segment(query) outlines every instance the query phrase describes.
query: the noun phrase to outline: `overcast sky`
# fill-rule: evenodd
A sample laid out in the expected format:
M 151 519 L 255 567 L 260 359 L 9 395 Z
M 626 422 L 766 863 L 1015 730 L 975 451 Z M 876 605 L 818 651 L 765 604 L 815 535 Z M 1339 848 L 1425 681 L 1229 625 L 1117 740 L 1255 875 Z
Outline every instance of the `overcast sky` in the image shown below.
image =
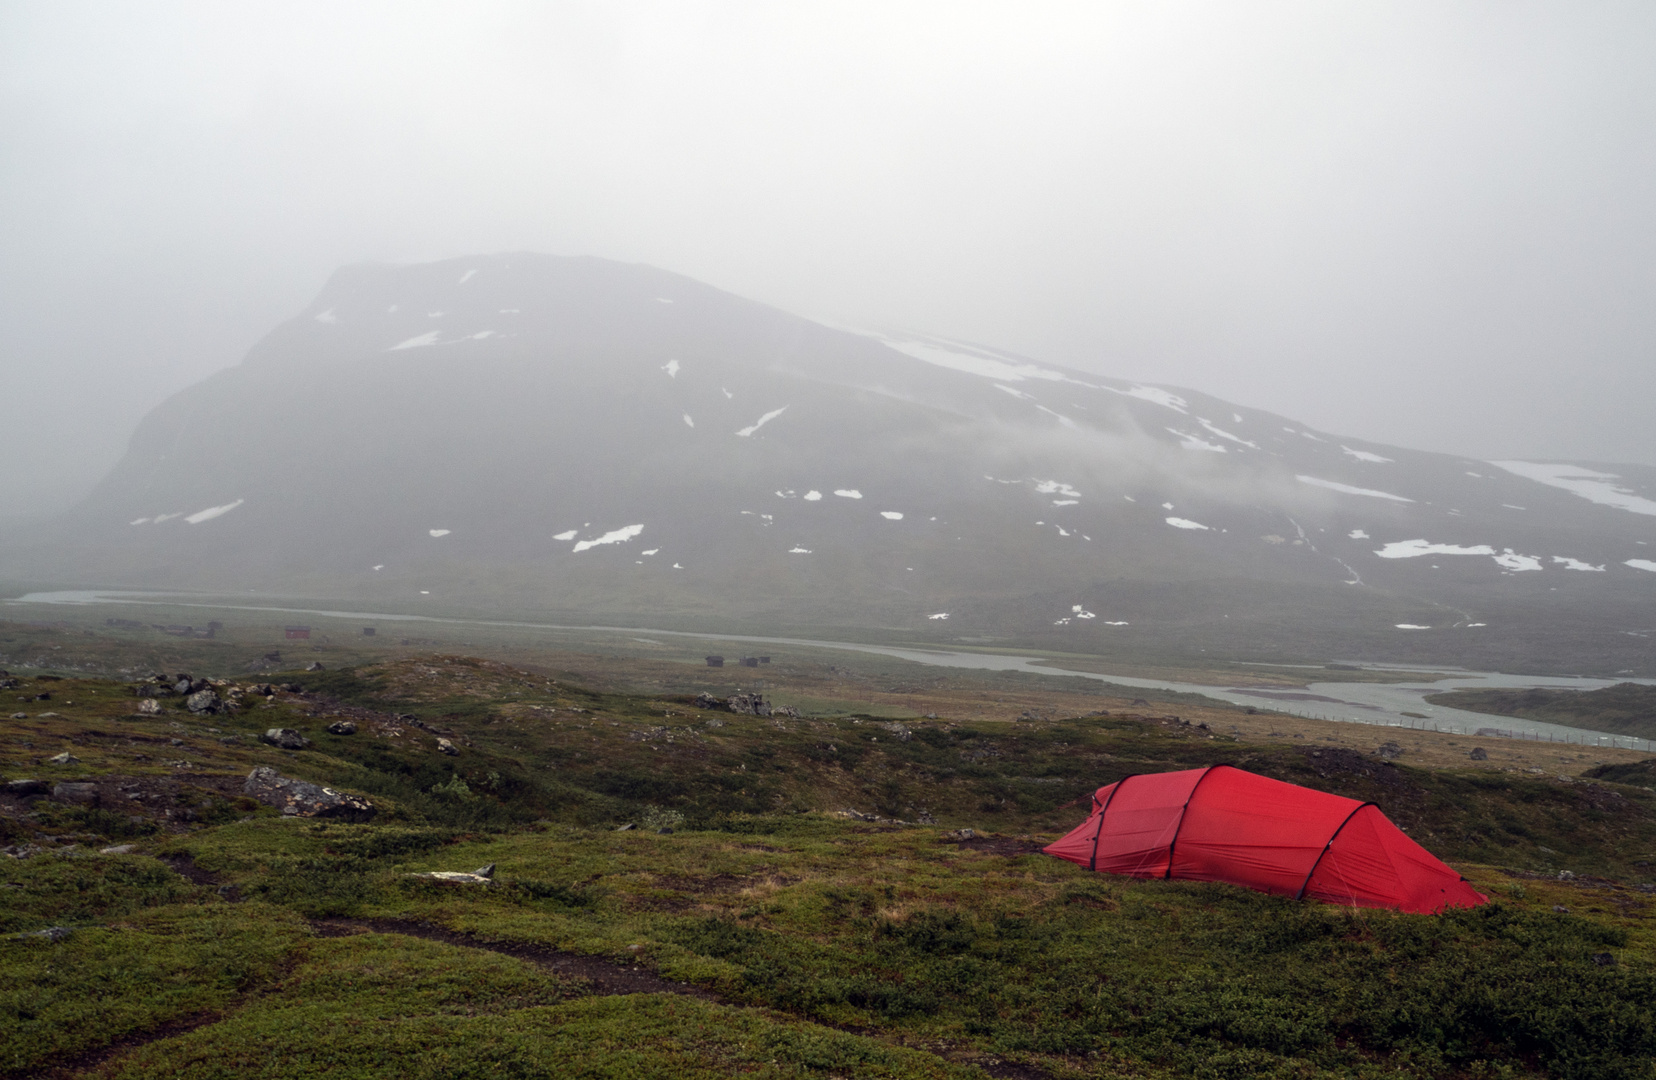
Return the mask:
M 1102 373 L 1192 387 L 1343 434 L 1476 456 L 1656 462 L 1656 8 L 1646 3 L 891 3 L 221 3 L 0 3 L 0 520 L 55 511 L 77 498 L 116 460 L 139 417 L 168 395 L 239 358 L 270 326 L 301 309 L 337 265 L 524 249 L 649 262 L 809 316 L 984 342 Z

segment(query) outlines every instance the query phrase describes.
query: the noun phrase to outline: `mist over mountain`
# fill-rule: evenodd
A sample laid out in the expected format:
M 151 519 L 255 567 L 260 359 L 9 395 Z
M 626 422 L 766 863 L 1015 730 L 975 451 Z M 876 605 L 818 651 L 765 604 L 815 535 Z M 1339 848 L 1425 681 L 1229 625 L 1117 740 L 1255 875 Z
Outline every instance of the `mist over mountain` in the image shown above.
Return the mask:
M 1656 468 L 1618 464 L 1490 462 L 1361 442 L 1189 390 L 1108 379 L 965 343 L 825 326 L 658 269 L 594 259 L 511 253 L 400 267 L 363 265 L 340 270 L 305 311 L 275 329 L 241 362 L 173 396 L 141 422 L 123 459 L 82 505 L 0 550 L 0 576 L 30 584 L 313 598 L 385 611 L 457 613 L 684 628 L 910 635 L 916 641 L 1024 644 L 1082 652 L 1197 652 L 1256 657 L 1352 657 L 1647 673 L 1656 619 Z

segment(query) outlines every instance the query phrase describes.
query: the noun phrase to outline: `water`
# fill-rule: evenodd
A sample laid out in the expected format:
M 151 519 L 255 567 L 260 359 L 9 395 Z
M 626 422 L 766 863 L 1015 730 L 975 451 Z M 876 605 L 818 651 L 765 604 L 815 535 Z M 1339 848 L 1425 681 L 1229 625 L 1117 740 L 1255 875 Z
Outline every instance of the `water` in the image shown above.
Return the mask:
M 1471 735 L 1482 729 L 1495 729 L 1512 737 L 1572 744 L 1656 751 L 1656 742 L 1519 718 L 1472 712 L 1424 703 L 1424 696 L 1464 688 L 1593 690 L 1624 680 L 1656 686 L 1656 679 L 1607 680 L 1576 677 L 1539 677 L 1378 664 L 1356 666 L 1393 672 L 1415 670 L 1443 677 L 1400 683 L 1313 682 L 1304 690 L 1265 690 L 1218 686 L 1064 669 L 1061 661 L 1036 657 L 832 641 L 594 625 L 588 626 L 379 613 L 181 600 L 178 594 L 81 590 L 33 593 L 5 603 L 74 605 L 124 603 L 255 611 L 335 618 L 564 631 L 617 633 L 845 650 L 888 656 L 930 666 L 988 671 L 1018 671 L 1036 675 L 1081 677 L 1124 687 L 1198 694 L 1237 705 L 1264 708 L 1318 719 Z

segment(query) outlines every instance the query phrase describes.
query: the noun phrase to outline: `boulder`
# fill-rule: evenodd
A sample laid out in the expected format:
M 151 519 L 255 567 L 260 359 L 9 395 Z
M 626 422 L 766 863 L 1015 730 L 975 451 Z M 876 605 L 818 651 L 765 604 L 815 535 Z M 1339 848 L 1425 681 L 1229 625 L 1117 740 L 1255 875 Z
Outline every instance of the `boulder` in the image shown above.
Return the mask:
M 262 741 L 282 749 L 291 750 L 300 750 L 311 746 L 310 741 L 294 729 L 280 728 L 268 729 L 261 737 Z
M 96 804 L 99 800 L 98 788 L 94 782 L 60 782 L 52 788 L 52 798 L 61 802 L 87 804 Z
M 261 766 L 251 771 L 243 785 L 244 794 L 260 802 L 278 809 L 286 816 L 340 820 L 352 822 L 367 822 L 378 812 L 368 800 L 312 783 L 285 777 L 269 767 Z
M 52 787 L 45 781 L 33 779 L 16 779 L 6 783 L 3 788 L 4 793 L 16 797 L 23 797 L 47 794 Z
M 1488 759 L 1488 752 L 1482 747 L 1476 747 L 1470 751 L 1469 758 L 1476 761 L 1483 761 Z
M 145 698 L 139 702 L 136 712 L 141 715 L 154 715 L 158 714 L 162 711 L 160 702 L 154 698 Z
M 221 700 L 215 691 L 209 688 L 205 688 L 190 694 L 185 701 L 186 708 L 193 713 L 200 714 L 212 714 L 220 712 L 222 708 Z
M 353 721 L 342 719 L 329 724 L 326 730 L 331 734 L 340 735 L 348 735 L 355 734 L 357 730 L 356 724 Z
M 313 661 L 306 666 L 305 671 L 321 671 L 325 670 L 323 664 L 318 661 Z
M 70 928 L 59 926 L 54 926 L 43 930 L 21 933 L 13 935 L 13 939 L 22 940 L 38 939 L 56 943 L 63 940 L 70 936 L 72 932 Z
M 1394 741 L 1389 741 L 1377 747 L 1376 754 L 1384 760 L 1391 761 L 1403 756 L 1404 752 L 1403 748 Z
M 439 737 L 436 741 L 436 745 L 439 752 L 452 756 L 458 755 L 459 751 L 452 741 L 446 738 Z
M 79 759 L 66 751 L 47 759 L 49 764 L 64 766 L 77 764 Z

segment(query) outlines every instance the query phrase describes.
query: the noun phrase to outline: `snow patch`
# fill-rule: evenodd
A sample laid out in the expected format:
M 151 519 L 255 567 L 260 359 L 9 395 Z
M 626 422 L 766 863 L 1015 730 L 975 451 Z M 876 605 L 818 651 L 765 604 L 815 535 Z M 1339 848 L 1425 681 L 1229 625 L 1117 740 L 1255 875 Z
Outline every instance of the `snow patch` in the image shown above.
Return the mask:
M 682 414 L 682 419 L 687 427 L 694 428 L 694 422 L 692 418 L 688 413 Z
M 1220 429 L 1205 419 L 1198 417 L 1198 423 L 1211 434 L 1254 449 L 1259 449 L 1257 444 Z
M 1101 625 L 1110 626 L 1126 626 L 1130 625 L 1128 621 L 1106 621 Z
M 1368 451 L 1353 449 L 1342 444 L 1341 449 L 1344 453 L 1359 461 L 1374 463 L 1391 463 L 1395 460 Z
M 674 300 L 670 298 L 660 297 L 655 297 L 656 302 L 666 304 L 673 304 Z
M 1180 529 L 1210 531 L 1209 527 L 1189 519 L 1178 517 L 1167 517 L 1165 520 L 1168 525 Z
M 398 344 L 391 347 L 385 351 L 397 351 L 433 345 L 440 335 L 440 331 L 434 330 L 407 339 Z
M 142 517 L 128 523 L 135 526 L 152 522 L 150 517 Z
M 765 414 L 751 426 L 738 430 L 735 434 L 741 437 L 749 437 L 770 421 L 781 415 L 789 406 L 784 406 Z
M 854 499 L 860 499 L 864 497 L 858 489 L 837 489 L 832 493 L 839 497 Z
M 1638 569 L 1652 572 L 1656 572 L 1656 561 L 1641 559 L 1624 560 L 1624 565 Z
M 896 521 L 904 519 L 904 515 L 902 512 L 890 511 L 883 511 L 879 513 L 884 519 Z
M 1430 630 L 1432 627 L 1428 625 L 1410 624 L 1395 624 L 1396 628 L 1404 630 Z
M 1178 395 L 1160 388 L 1140 385 L 1135 385 L 1126 390 L 1120 390 L 1110 387 L 1103 388 L 1116 393 L 1148 401 L 1183 414 L 1187 414 L 1188 401 Z
M 1347 494 L 1384 499 L 1404 503 L 1412 503 L 1416 500 L 1377 490 L 1362 488 L 1337 482 L 1325 480 L 1305 475 L 1296 475 L 1296 480 L 1308 485 Z
M 928 616 L 928 619 L 933 620 L 946 620 L 950 617 L 949 613 L 936 613 Z
M 1494 556 L 1494 561 L 1508 570 L 1515 572 L 1543 570 L 1543 566 L 1539 557 L 1524 555 L 1516 553 L 1510 548 L 1505 548 L 1502 554 Z
M 659 548 L 641 551 L 642 556 L 653 556 L 659 553 Z
M 439 538 L 450 534 L 452 530 L 446 529 L 431 529 L 427 531 L 432 538 Z
M 1553 563 L 1561 565 L 1567 570 L 1591 572 L 1603 572 L 1607 569 L 1604 565 L 1596 566 L 1584 561 L 1569 557 L 1554 555 L 1552 559 Z
M 1348 538 L 1353 539 L 1370 539 L 1369 533 L 1361 529 L 1353 529 L 1348 534 Z
M 1036 489 L 1039 494 L 1059 494 L 1071 499 L 1079 499 L 1082 493 L 1066 483 L 1053 480 L 1036 481 Z
M 1429 555 L 1481 555 L 1494 556 L 1496 553 L 1493 547 L 1486 545 L 1463 546 L 1448 544 L 1432 543 L 1422 538 L 1389 543 L 1374 553 L 1379 557 L 1389 559 L 1413 558 Z
M 1223 453 L 1227 452 L 1226 448 L 1220 445 L 1208 442 L 1196 436 L 1171 428 L 1165 429 L 1180 439 L 1180 445 L 1183 449 Z
M 377 571 L 383 570 L 386 564 L 378 564 L 374 566 L 373 565 L 372 570 Z
M 807 549 L 801 546 L 796 546 L 790 549 L 788 553 L 795 554 L 808 554 L 812 553 L 811 549 Z
M 1500 504 L 1504 508 L 1520 511 L 1524 511 L 1528 508 L 1512 504 Z
M 675 359 L 668 360 L 668 362 L 660 368 L 667 373 L 670 378 L 676 378 L 676 375 L 681 368 L 680 363 Z
M 732 400 L 734 396 L 728 389 L 721 387 L 721 392 L 723 393 L 727 400 Z
M 605 533 L 597 538 L 576 543 L 572 550 L 573 553 L 578 553 L 597 546 L 620 543 L 629 541 L 641 534 L 644 528 L 643 524 L 636 524 L 627 526 Z
M 806 492 L 802 497 L 806 501 L 820 501 L 823 497 L 821 492 L 813 489 Z
M 1642 497 L 1627 488 L 1613 484 L 1620 476 L 1568 464 L 1509 461 L 1490 462 L 1509 472 L 1549 486 L 1567 491 L 1591 502 L 1639 514 L 1656 516 L 1656 501 Z
M 1036 398 L 1029 394 L 999 383 L 994 383 L 993 387 L 1016 398 L 1033 401 Z
M 553 535 L 552 539 L 560 541 L 566 541 L 573 540 L 579 531 L 575 529 L 570 529 L 563 532 Z
M 484 340 L 494 336 L 498 336 L 496 331 L 492 330 L 482 330 L 469 336 L 473 340 Z
M 462 285 L 466 283 L 477 274 L 478 270 L 474 268 L 472 269 L 468 269 L 460 278 L 457 283 L 458 285 Z
M 314 316 L 315 321 L 326 324 L 333 324 L 338 322 L 334 308 L 330 308 Z
M 1080 500 L 1072 499 L 1059 499 L 1052 501 L 1054 506 L 1063 506 L 1078 505 Z
M 498 313 L 510 313 L 512 314 L 521 313 L 521 309 L 517 308 L 508 308 L 504 309 L 498 309 Z
M 1072 612 L 1077 619 L 1090 620 L 1096 618 L 1095 614 L 1085 610 L 1083 605 L 1072 605 Z
M 1004 382 L 1019 382 L 1028 379 L 1063 382 L 1095 388 L 1092 384 L 1071 378 L 1063 373 L 1028 363 L 1019 363 L 979 354 L 959 351 L 927 342 L 880 338 L 885 345 L 912 358 L 937 366 Z
M 193 525 L 217 518 L 229 512 L 243 504 L 244 499 L 238 499 L 230 503 L 205 509 L 189 515 L 184 520 L 189 524 Z M 157 521 L 163 520 L 157 517 Z

